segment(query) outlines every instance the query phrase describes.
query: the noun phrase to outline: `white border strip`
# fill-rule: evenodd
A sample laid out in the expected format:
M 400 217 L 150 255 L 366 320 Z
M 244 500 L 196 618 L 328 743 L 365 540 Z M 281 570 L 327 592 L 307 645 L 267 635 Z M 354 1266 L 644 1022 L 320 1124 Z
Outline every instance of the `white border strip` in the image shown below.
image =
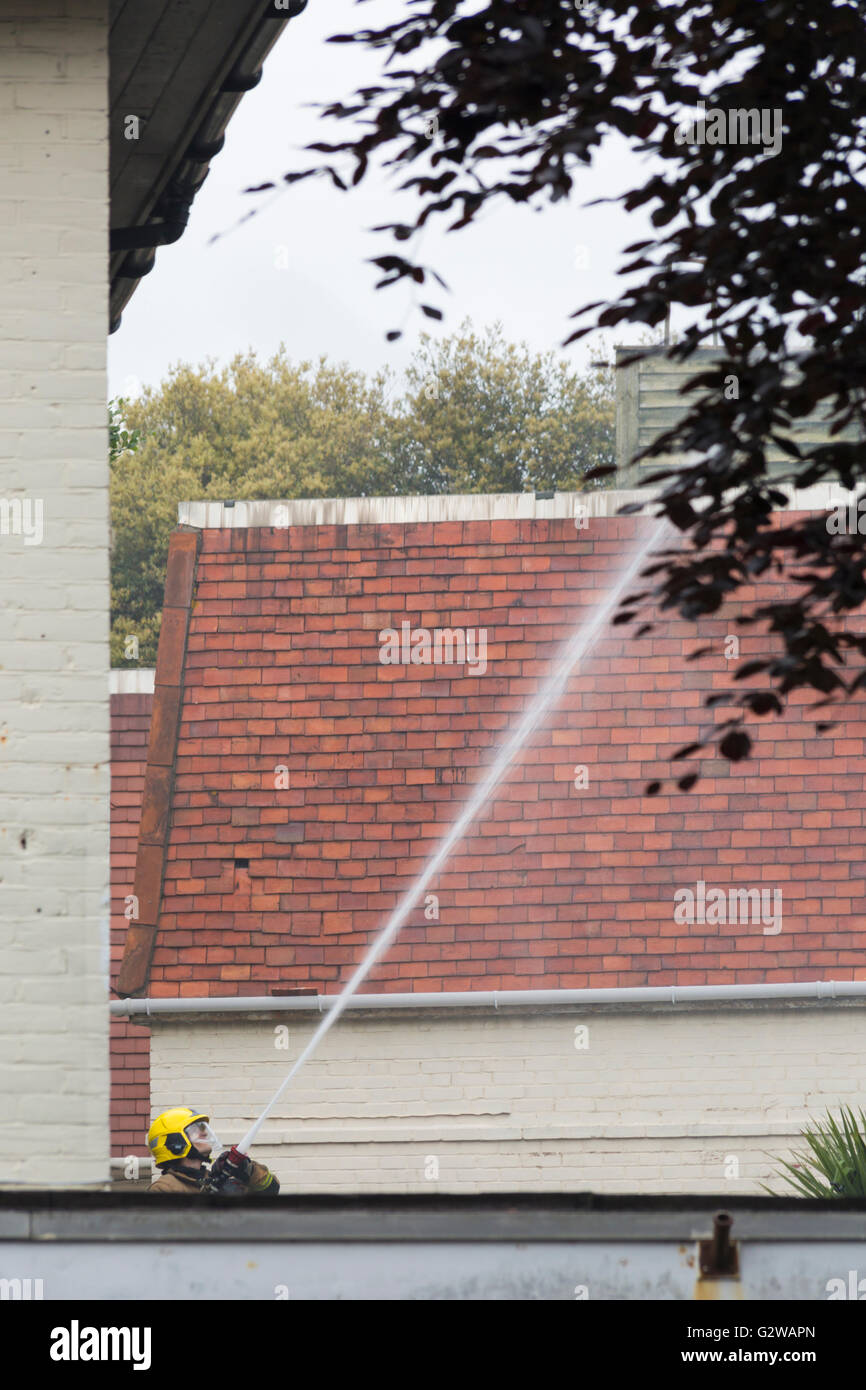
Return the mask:
M 625 504 L 642 503 L 649 508 L 658 490 L 643 488 L 630 490 L 556 492 L 553 496 L 519 493 L 279 500 L 187 501 L 178 504 L 178 523 L 200 529 L 287 528 L 291 526 L 416 524 L 435 522 L 594 518 L 615 516 Z M 848 503 L 858 495 L 833 484 L 822 484 L 803 490 L 786 489 L 789 510 L 820 512 Z
M 153 694 L 155 687 L 155 668 L 112 668 L 109 674 L 109 688 L 110 694 Z

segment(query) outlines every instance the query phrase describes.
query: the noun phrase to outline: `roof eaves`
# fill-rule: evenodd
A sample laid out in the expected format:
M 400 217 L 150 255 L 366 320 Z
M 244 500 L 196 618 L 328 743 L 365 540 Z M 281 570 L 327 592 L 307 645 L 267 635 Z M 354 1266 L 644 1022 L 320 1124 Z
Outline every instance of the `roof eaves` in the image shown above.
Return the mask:
M 204 93 L 205 112 L 191 138 L 179 144 L 176 160 L 165 170 L 151 208 L 132 226 L 111 228 L 110 251 L 116 262 L 111 272 L 109 333 L 114 333 L 120 327 L 122 312 L 137 287 L 139 280 L 153 269 L 157 247 L 176 242 L 186 228 L 192 203 L 209 172 L 210 162 L 223 147 L 226 128 L 244 93 L 259 84 L 263 62 L 287 23 L 305 9 L 308 0 L 267 0 L 251 34 L 242 30 L 227 57 L 228 71 Z M 126 252 L 121 261 L 117 262 L 117 254 Z

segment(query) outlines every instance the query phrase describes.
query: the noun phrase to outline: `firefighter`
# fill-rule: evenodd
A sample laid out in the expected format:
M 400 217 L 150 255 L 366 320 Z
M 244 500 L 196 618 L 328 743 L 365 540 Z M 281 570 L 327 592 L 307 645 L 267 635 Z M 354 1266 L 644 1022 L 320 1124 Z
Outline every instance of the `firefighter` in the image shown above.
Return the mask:
M 279 1181 L 267 1168 L 242 1154 L 239 1163 L 232 1161 L 229 1151 L 221 1153 L 212 1165 L 207 1163 L 213 1150 L 223 1147 L 209 1125 L 209 1115 L 187 1107 L 176 1107 L 163 1112 L 153 1121 L 148 1132 L 147 1143 L 159 1173 L 149 1189 L 149 1193 L 162 1194 L 215 1192 L 236 1195 L 255 1193 L 279 1194 Z

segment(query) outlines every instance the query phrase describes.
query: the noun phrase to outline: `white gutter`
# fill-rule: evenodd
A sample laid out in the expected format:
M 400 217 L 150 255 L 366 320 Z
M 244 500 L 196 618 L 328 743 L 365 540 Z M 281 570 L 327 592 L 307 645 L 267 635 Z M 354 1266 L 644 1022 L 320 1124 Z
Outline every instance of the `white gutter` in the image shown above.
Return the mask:
M 541 1009 L 613 1004 L 683 1004 L 687 1003 L 866 998 L 866 981 L 818 981 L 802 983 L 645 987 L 633 988 L 485 991 L 353 995 L 346 1007 L 350 1010 L 410 1010 L 415 1009 L 454 1010 L 464 1008 L 503 1010 L 513 1007 Z M 110 1013 L 121 1016 L 197 1013 L 238 1013 L 292 1011 L 322 1013 L 335 1005 L 338 995 L 312 996 L 253 996 L 120 999 L 110 1001 Z

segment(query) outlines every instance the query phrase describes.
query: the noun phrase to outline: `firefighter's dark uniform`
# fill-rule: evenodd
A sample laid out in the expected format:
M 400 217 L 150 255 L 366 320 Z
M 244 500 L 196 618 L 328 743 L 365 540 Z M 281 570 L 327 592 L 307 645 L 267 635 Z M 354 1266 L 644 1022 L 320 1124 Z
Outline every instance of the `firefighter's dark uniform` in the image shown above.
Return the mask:
M 148 1191 L 157 1195 L 188 1194 L 200 1194 L 209 1169 L 205 1166 L 197 1170 L 189 1170 L 179 1164 L 163 1167 Z M 270 1195 L 279 1195 L 279 1183 L 275 1175 L 262 1165 L 250 1159 L 251 1171 L 246 1190 L 251 1193 L 266 1193 Z

